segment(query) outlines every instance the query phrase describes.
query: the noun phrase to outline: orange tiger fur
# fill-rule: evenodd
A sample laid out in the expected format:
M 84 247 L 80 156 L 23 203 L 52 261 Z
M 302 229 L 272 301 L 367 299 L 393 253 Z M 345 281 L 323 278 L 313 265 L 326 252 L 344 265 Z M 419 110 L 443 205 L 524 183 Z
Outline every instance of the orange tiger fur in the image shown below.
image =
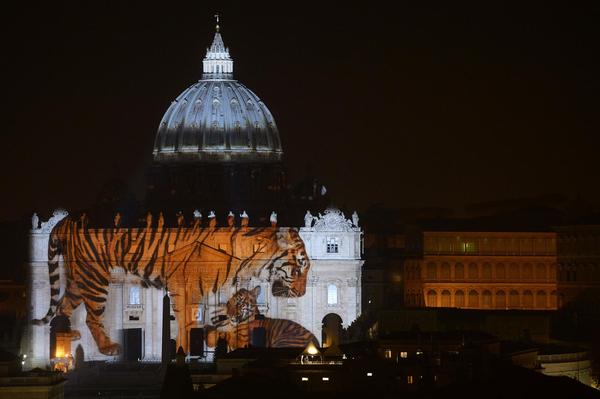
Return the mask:
M 207 346 L 212 347 L 216 346 L 216 342 L 219 334 L 227 340 L 229 350 L 246 347 L 251 344 L 252 331 L 256 328 L 264 328 L 266 335 L 266 347 L 280 348 L 285 347 L 305 347 L 310 342 L 319 344 L 314 335 L 300 324 L 290 320 L 258 317 L 260 314 L 257 303 L 257 298 L 260 293 L 260 285 L 251 290 L 240 289 L 230 298 L 226 305 L 226 320 L 217 324 L 220 330 L 209 330 L 207 337 Z M 214 320 L 219 319 L 214 316 Z
M 126 272 L 138 277 L 143 286 L 162 288 L 168 287 L 179 326 L 177 344 L 188 351 L 186 309 L 189 302 L 190 287 L 199 287 L 202 296 L 228 285 L 232 285 L 241 278 L 254 277 L 271 282 L 274 296 L 302 296 L 305 292 L 306 278 L 310 265 L 303 243 L 296 230 L 281 228 L 203 228 L 196 224 L 192 227 L 164 228 L 160 227 L 99 229 L 88 229 L 84 221 L 77 222 L 68 217 L 59 222 L 51 231 L 48 247 L 48 263 L 51 292 L 50 308 L 44 318 L 34 320 L 34 324 L 47 324 L 56 314 L 70 317 L 74 309 L 83 303 L 87 312 L 86 323 L 102 354 L 113 355 L 120 353 L 120 346 L 110 339 L 103 324 L 111 268 L 123 268 Z M 218 262 L 209 262 L 204 259 L 219 250 L 212 247 L 214 235 L 225 232 L 229 237 L 231 252 L 222 254 L 229 260 Z M 60 254 L 64 258 L 67 282 L 63 296 L 59 298 L 60 286 L 58 268 Z M 239 250 L 246 239 L 262 247 L 244 258 Z

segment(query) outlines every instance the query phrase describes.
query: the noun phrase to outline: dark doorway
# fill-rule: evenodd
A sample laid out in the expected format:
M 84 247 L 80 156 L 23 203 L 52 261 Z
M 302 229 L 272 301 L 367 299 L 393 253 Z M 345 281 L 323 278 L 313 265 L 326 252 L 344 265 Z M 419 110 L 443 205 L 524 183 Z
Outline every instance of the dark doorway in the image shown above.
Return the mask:
M 322 323 L 322 347 L 336 346 L 341 343 L 342 329 L 342 320 L 340 316 L 334 313 L 329 313 L 323 318 Z
M 170 339 L 169 342 L 169 348 L 170 358 L 171 360 L 176 358 L 177 349 L 176 340 L 174 339 Z
M 190 356 L 204 356 L 204 328 L 190 328 Z
M 55 316 L 50 323 L 50 358 L 54 358 L 56 355 L 56 333 L 67 333 L 71 331 L 71 327 L 69 318 L 65 316 Z
M 142 358 L 142 328 L 132 328 L 130 329 L 123 329 L 124 334 L 123 338 L 124 348 L 124 361 L 137 361 Z
M 251 341 L 251 345 L 254 347 L 266 347 L 266 329 L 263 327 L 256 327 L 252 330 Z

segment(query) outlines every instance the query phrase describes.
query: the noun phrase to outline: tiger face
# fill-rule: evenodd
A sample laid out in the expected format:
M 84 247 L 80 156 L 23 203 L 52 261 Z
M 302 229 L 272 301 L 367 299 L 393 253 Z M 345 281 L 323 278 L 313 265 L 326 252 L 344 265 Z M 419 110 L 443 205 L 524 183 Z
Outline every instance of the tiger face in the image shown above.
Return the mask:
M 295 297 L 304 296 L 306 289 L 306 281 L 310 266 L 310 261 L 306 251 L 304 243 L 296 230 L 290 229 L 281 229 L 277 234 L 277 244 L 281 252 L 281 256 L 276 259 L 273 263 L 271 271 L 272 291 L 273 296 L 280 297 Z
M 227 315 L 230 321 L 236 324 L 241 323 L 250 319 L 259 314 L 259 311 L 257 303 L 257 298 L 261 290 L 260 285 L 251 290 L 240 289 L 230 298 L 226 305 L 226 309 Z

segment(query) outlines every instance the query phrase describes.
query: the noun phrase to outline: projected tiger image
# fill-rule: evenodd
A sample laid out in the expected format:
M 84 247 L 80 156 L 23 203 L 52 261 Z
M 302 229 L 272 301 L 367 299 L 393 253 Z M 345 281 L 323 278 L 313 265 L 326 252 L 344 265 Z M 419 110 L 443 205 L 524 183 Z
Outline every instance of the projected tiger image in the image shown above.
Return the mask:
M 251 290 L 240 289 L 230 298 L 224 309 L 224 314 L 219 314 L 212 318 L 217 328 L 209 330 L 207 334 L 207 347 L 216 347 L 219 339 L 225 341 L 229 350 L 251 346 L 278 347 L 304 347 L 311 342 L 318 346 L 318 342 L 315 336 L 301 325 L 291 320 L 267 318 L 260 314 L 257 302 L 257 297 L 260 293 L 260 287 L 258 286 Z
M 112 269 L 122 269 L 127 274 L 133 276 L 142 287 L 168 288 L 178 325 L 177 346 L 189 349 L 187 329 L 193 321 L 186 310 L 190 303 L 190 291 L 199 292 L 200 299 L 225 287 L 231 287 L 241 280 L 253 279 L 270 283 L 272 295 L 282 297 L 298 297 L 305 294 L 307 275 L 311 266 L 304 244 L 296 229 L 286 228 L 216 227 L 212 222 L 209 227 L 202 227 L 198 219 L 189 227 L 181 221 L 176 228 L 166 228 L 160 215 L 156 228 L 152 224 L 152 215 L 148 214 L 145 228 L 122 228 L 115 217 L 115 228 L 96 229 L 88 228 L 84 215 L 77 221 L 67 217 L 58 222 L 51 231 L 48 244 L 48 268 L 51 297 L 47 313 L 43 318 L 33 320 L 34 324 L 48 324 L 56 315 L 71 317 L 74 310 L 83 304 L 87 312 L 86 323 L 100 352 L 106 355 L 120 354 L 120 345 L 109 337 L 104 324 L 104 318 Z M 60 280 L 59 265 L 60 255 L 63 259 L 66 279 L 64 293 L 60 295 Z M 250 309 L 240 317 L 251 320 Z M 238 312 L 232 309 L 228 314 Z

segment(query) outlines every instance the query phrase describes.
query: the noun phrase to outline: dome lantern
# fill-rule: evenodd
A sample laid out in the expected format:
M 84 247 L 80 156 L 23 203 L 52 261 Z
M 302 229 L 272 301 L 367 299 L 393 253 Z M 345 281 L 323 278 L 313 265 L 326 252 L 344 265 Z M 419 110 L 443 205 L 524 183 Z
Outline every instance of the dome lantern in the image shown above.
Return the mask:
M 231 79 L 233 76 L 233 61 L 229 54 L 229 49 L 225 47 L 222 37 L 220 33 L 220 28 L 218 24 L 219 20 L 219 14 L 215 15 L 217 22 L 215 35 L 212 44 L 207 50 L 206 55 L 203 61 L 203 79 Z

